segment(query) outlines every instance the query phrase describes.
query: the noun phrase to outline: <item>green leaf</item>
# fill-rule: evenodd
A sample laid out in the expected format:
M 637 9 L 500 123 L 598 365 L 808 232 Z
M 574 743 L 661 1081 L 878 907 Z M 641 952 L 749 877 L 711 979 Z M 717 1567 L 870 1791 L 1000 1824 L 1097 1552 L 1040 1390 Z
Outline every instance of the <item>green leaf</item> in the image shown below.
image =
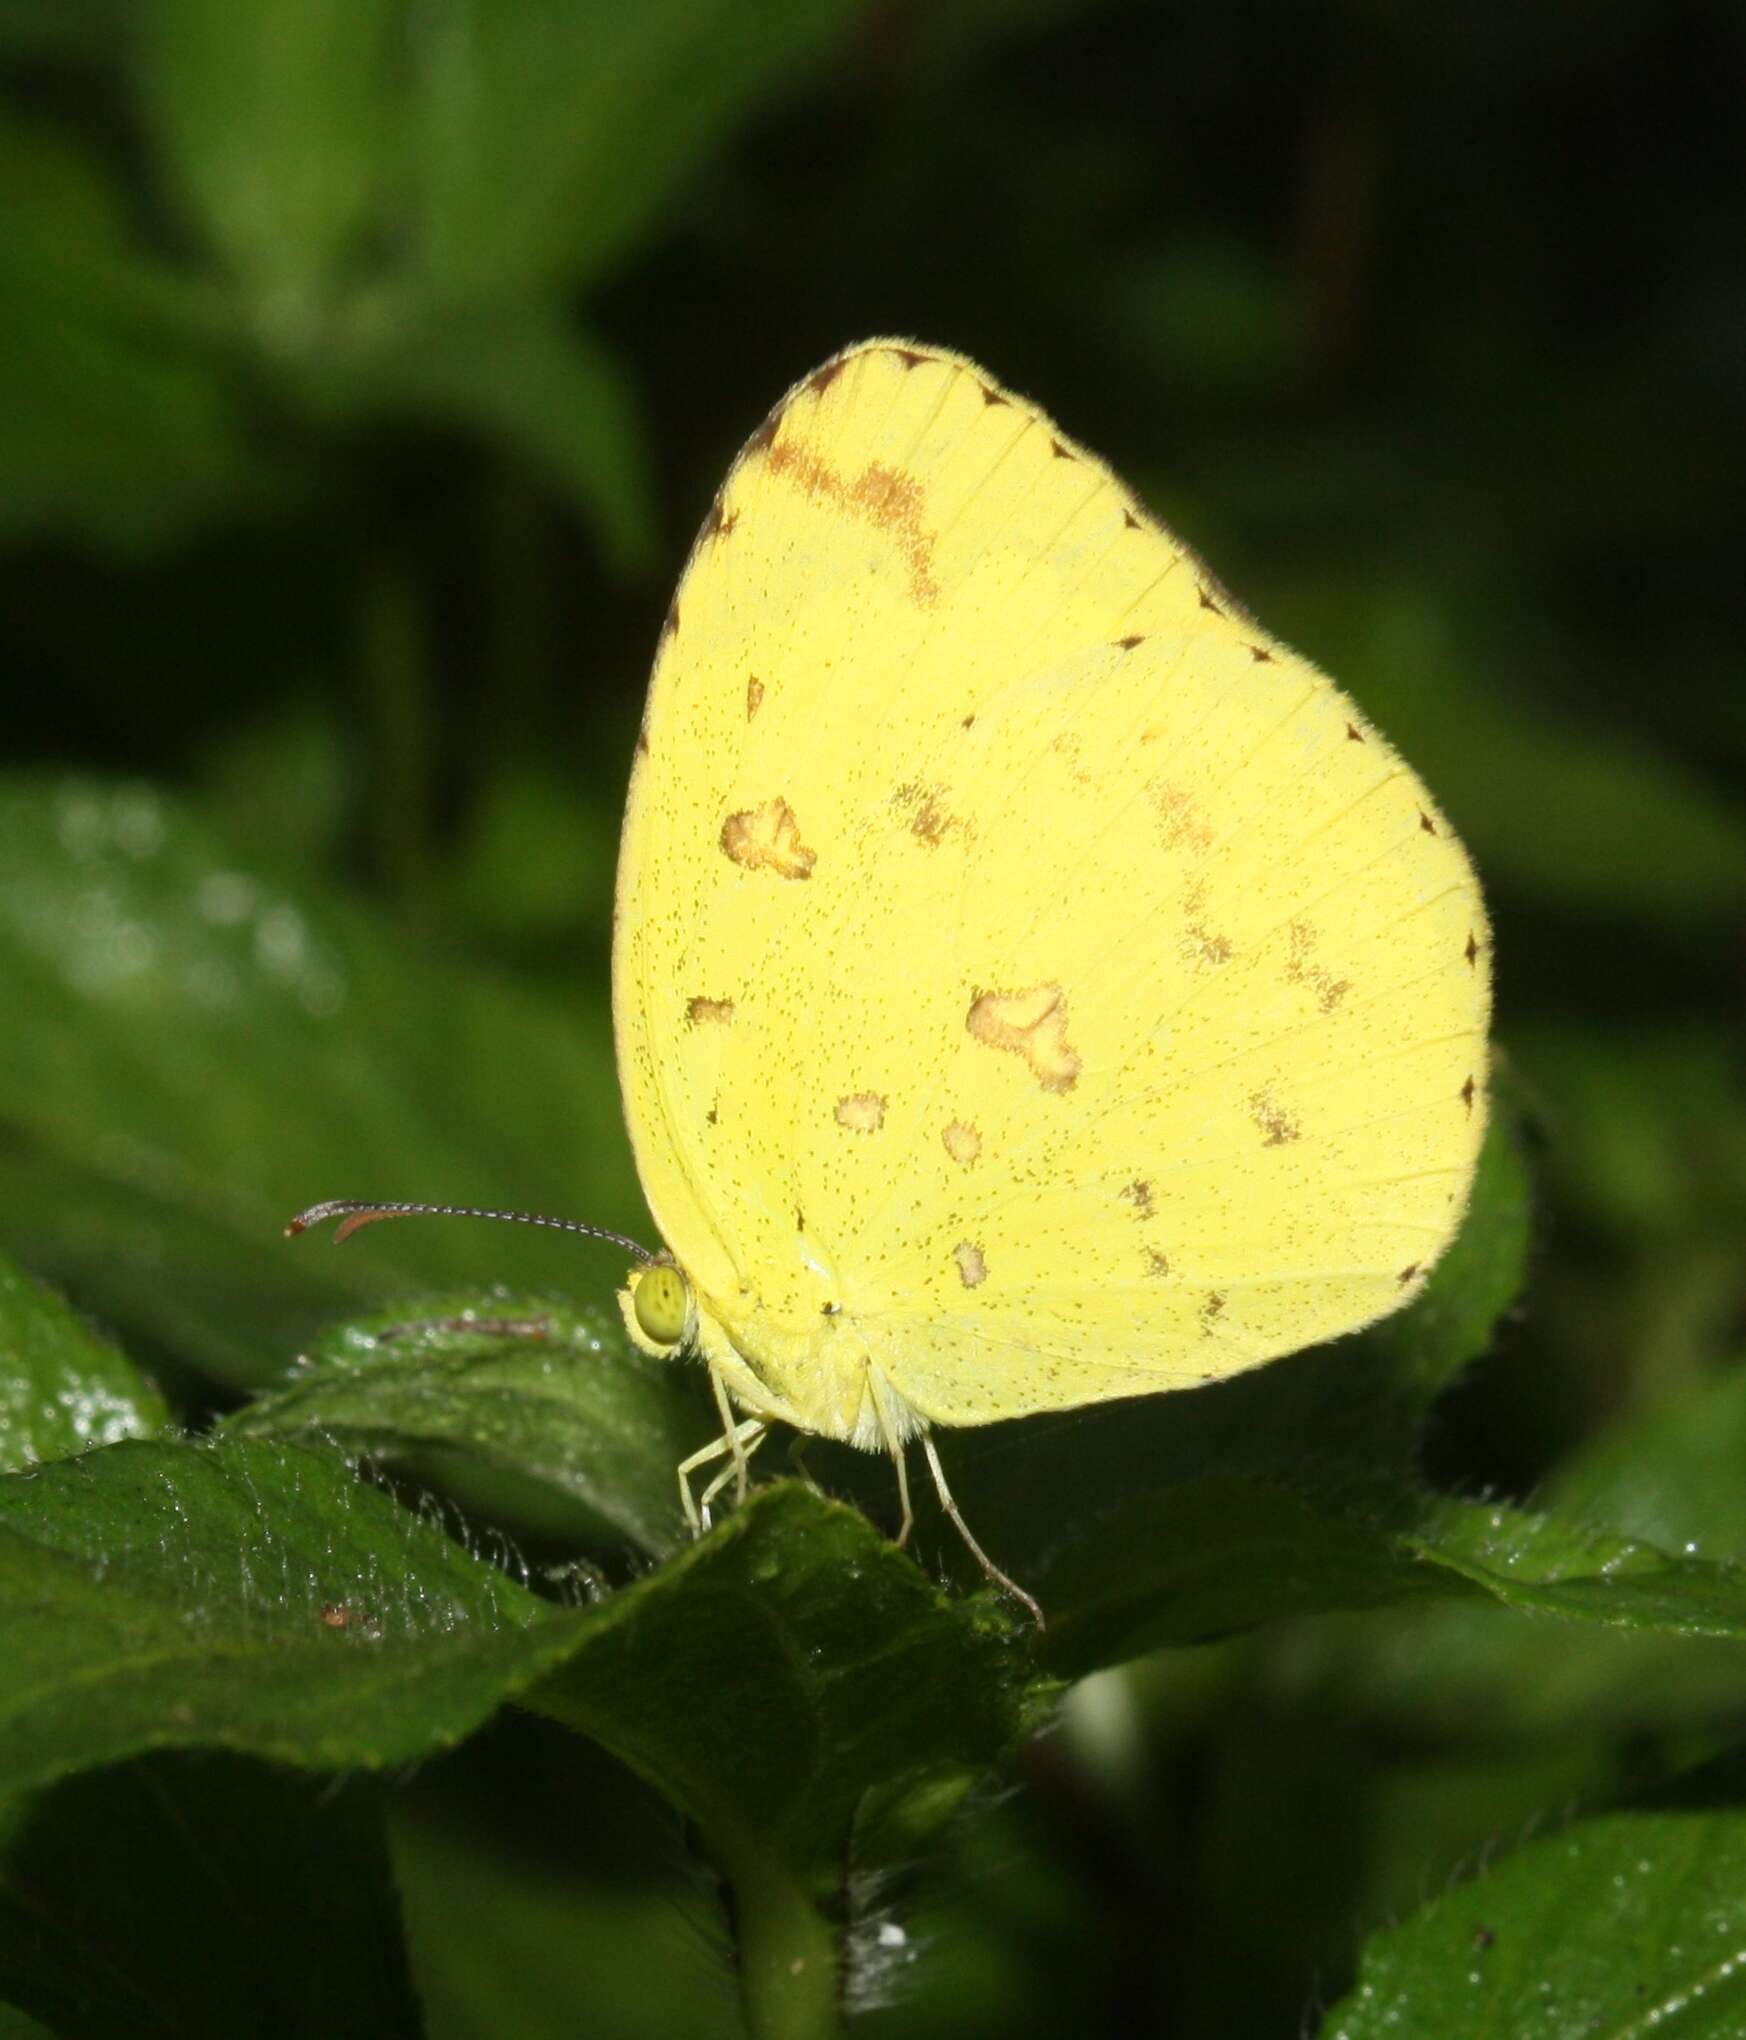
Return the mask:
M 1417 1566 L 1414 1553 L 1380 1521 L 1333 1506 L 1328 1493 L 1309 1495 L 1257 1480 L 1215 1476 L 1129 1496 L 1061 1544 L 1048 1563 L 1025 1579 L 1049 1614 L 1043 1656 L 1056 1671 L 1073 1677 L 1167 1645 L 1203 1641 L 1282 1616 L 1330 1609 L 1378 1606 L 1459 1589 Z
M 0 1993 L 42 2015 L 65 2040 L 109 2040 L 121 2032 L 154 2040 L 233 2040 L 237 2034 L 416 2037 L 423 2029 L 401 1945 L 397 1901 L 375 1794 L 354 1782 L 347 1790 L 236 1758 L 161 1752 L 73 1780 L 38 1796 L 0 1845 Z
M 148 119 L 171 179 L 207 237 L 253 297 L 259 336 L 271 346 L 295 353 L 312 338 L 327 294 L 378 211 L 395 140 L 395 103 L 388 90 L 400 9 L 388 0 L 253 0 L 241 7 L 219 0 L 151 0 L 144 13 L 139 79 Z
M 375 1227 L 339 1252 L 323 1239 L 283 1240 L 283 1223 L 303 1205 L 334 1194 L 405 1195 L 572 1213 L 629 1231 L 641 1223 L 601 1012 L 592 1030 L 455 963 L 437 970 L 378 921 L 234 851 L 184 809 L 156 792 L 75 781 L 51 786 L 0 782 L 0 973 L 10 990 L 8 1025 L 0 1032 L 0 1113 L 13 1132 L 14 1153 L 0 1185 L 0 1221 L 23 1261 L 59 1279 L 80 1302 L 231 1379 L 261 1381 L 281 1373 L 299 1332 L 422 1283 L 548 1280 L 566 1269 L 597 1294 L 620 1277 L 622 1255 L 518 1228 L 434 1222 Z
M 743 2033 L 721 1889 L 688 1852 L 680 1819 L 616 1761 L 555 1725 L 522 1715 L 479 1745 L 427 1770 L 393 1802 L 390 1837 L 411 1955 L 433 2034 L 488 2036 L 512 2029 L 516 2040 L 574 2040 L 579 2033 L 610 2035 L 613 2040 L 730 2040 Z M 573 1834 L 578 1845 L 562 1851 L 527 1843 L 529 1827 L 539 1838 Z
M 90 1330 L 65 1303 L 0 1257 L 0 1472 L 162 1430 L 170 1420 L 163 1399 L 124 1355 Z
M 1166 1644 L 1199 1641 L 1280 1616 L 1479 1592 L 1510 1608 L 1640 1631 L 1734 1639 L 1746 1638 L 1746 1570 L 1666 1553 L 1648 1544 L 1491 1504 L 1313 1486 L 1307 1478 L 1296 1491 L 1255 1481 L 1210 1478 L 1128 1498 L 1058 1548 L 1051 1561 L 1028 1580 L 1050 1616 L 1044 1659 L 1062 1673 L 1079 1674 Z
M 529 1697 L 530 1704 L 599 1740 L 693 1818 L 734 1889 L 742 1984 L 754 2031 L 823 2031 L 840 1992 L 836 1931 L 845 1923 L 844 1877 L 891 1869 L 889 1846 L 911 1850 L 952 1812 L 964 1792 L 1037 1716 L 1038 1695 L 1019 1633 L 945 1598 L 859 1515 L 791 1483 L 764 1489 L 711 1536 L 592 1611 L 587 1645 Z
M 1381 1350 L 1396 1357 L 1402 1373 L 1428 1399 L 1489 1349 L 1496 1327 L 1523 1288 L 1531 1239 L 1532 1201 L 1518 1142 L 1516 1087 L 1503 1067 L 1494 1074 L 1493 1114 L 1481 1153 L 1468 1215 L 1451 1246 L 1412 1305 L 1365 1335 Z
M 1733 2040 L 1746 2021 L 1746 1815 L 1730 1812 L 1620 1815 L 1590 1821 L 1517 1851 L 1484 1875 L 1434 1901 L 1411 1920 L 1372 1937 L 1364 1951 L 1357 1988 L 1322 2023 L 1320 2040 L 1365 2040 L 1402 2034 L 1485 2034 L 1499 2040 L 1548 2040 L 1548 2036 L 1641 2035 L 1666 2027 L 1694 2040 Z
M 51 2028 L 31 2018 L 27 2014 L 5 2005 L 0 2005 L 0 2040 L 57 2040 Z
M 321 409 L 413 418 L 424 427 L 454 425 L 497 446 L 556 491 L 592 533 L 610 570 L 625 576 L 646 572 L 655 557 L 654 485 L 646 431 L 622 364 L 598 338 L 555 303 L 514 299 L 495 303 L 443 302 L 411 308 L 368 346 L 314 364 L 305 389 Z
M 130 553 L 161 550 L 219 509 L 266 496 L 272 480 L 262 461 L 246 459 L 217 354 L 205 335 L 212 318 L 193 287 L 150 257 L 129 237 L 123 195 L 99 168 L 51 128 L 15 121 L 0 123 L 0 207 L 8 226 L 0 241 L 0 425 L 0 536 L 65 537 Z
M 735 1890 L 748 2001 L 763 2008 L 835 2003 L 845 1866 L 878 1872 L 890 1848 L 912 1849 L 1035 1716 L 1040 1692 L 1009 1624 L 949 1601 L 858 1515 L 791 1483 L 768 1490 L 654 1574 L 584 1610 L 550 1610 L 320 1455 L 236 1439 L 216 1448 L 125 1444 L 0 1482 L 0 1794 L 158 1747 L 212 1746 L 311 1767 L 385 1766 L 446 1746 L 516 1696 L 614 1752 L 694 1820 Z
M 415 226 L 421 273 L 441 298 L 493 298 L 559 283 L 585 285 L 631 247 L 739 122 L 829 46 L 861 9 L 851 0 L 645 0 L 633 7 L 572 0 L 436 0 L 422 18 L 414 98 Z
M 1403 1536 L 1403 1547 L 1430 1565 L 1478 1585 L 1508 1606 L 1639 1630 L 1659 1630 L 1684 1636 L 1746 1637 L 1746 1568 L 1671 1555 L 1649 1544 L 1592 1530 L 1555 1516 L 1519 1513 L 1497 1505 L 1440 1499 L 1430 1504 L 1420 1525 Z
M 0 0 L 0 49 L 8 58 L 40 60 L 45 57 L 66 60 L 108 58 L 122 38 L 116 0 Z
M 534 1298 L 498 1297 L 482 1320 L 476 1298 L 437 1297 L 331 1332 L 310 1349 L 294 1385 L 238 1411 L 225 1426 L 232 1435 L 294 1439 L 317 1434 L 376 1461 L 411 1470 L 453 1494 L 474 1469 L 535 1491 L 530 1497 L 494 1492 L 493 1519 L 538 1531 L 551 1541 L 631 1543 L 652 1556 L 670 1551 L 684 1533 L 674 1469 L 715 1432 L 704 1399 L 689 1393 L 678 1368 L 628 1351 L 619 1321 Z M 530 1337 L 491 1331 L 493 1323 L 529 1328 Z
M 493 771 L 478 788 L 478 797 L 449 859 L 448 909 L 457 923 L 504 945 L 549 948 L 591 940 L 603 954 L 607 945 L 607 900 L 580 895 L 568 875 L 578 868 L 609 868 L 616 854 L 618 818 L 598 803 L 579 801 L 561 760 L 553 757 Z
M 1746 1096 L 1742 1096 L 1736 1040 L 1729 1027 L 1677 1024 L 1655 1027 L 1640 1024 L 1611 1037 L 1590 1027 L 1528 1025 L 1512 1043 L 1524 1072 L 1542 1098 L 1550 1130 L 1544 1169 L 1562 1206 L 1633 1254 L 1712 1236 L 1731 1252 L 1746 1221 Z
M 951 1601 L 857 1512 L 786 1481 L 761 1490 L 716 1531 L 592 1611 L 588 1644 L 528 1698 L 541 1711 L 595 1735 L 713 1832 L 764 1835 L 792 1860 L 827 1874 L 851 1822 L 873 1788 L 983 1766 L 1003 1749 L 1029 1716 L 1024 1626 Z M 663 1713 L 651 1713 L 647 1684 L 653 1664 L 665 1662 L 671 1689 Z M 706 1667 L 706 1692 L 697 1691 L 698 1667 Z
M 1717 1560 L 1746 1561 L 1746 1483 L 1740 1476 L 1746 1461 L 1746 1366 L 1737 1365 L 1724 1374 L 1595 1439 L 1558 1473 L 1548 1490 L 1547 1503 L 1574 1521 L 1597 1522 L 1670 1550 Z
M 1563 910 L 1688 927 L 1736 910 L 1746 897 L 1746 825 L 1737 809 L 1672 754 L 1594 720 L 1561 720 L 1494 693 L 1473 676 L 1508 662 L 1496 647 L 1461 644 L 1440 602 L 1410 582 L 1357 587 L 1327 576 L 1294 603 L 1305 640 L 1327 648 L 1328 662 L 1427 777 L 1456 820 L 1483 875 Z
M 360 1484 L 334 1456 L 238 1440 L 217 1448 L 129 1442 L 0 1480 L 0 1796 L 154 1748 L 216 1747 L 306 1767 L 367 1767 L 403 1762 L 454 1742 L 561 1656 L 576 1618 L 551 1610 L 381 1493 Z

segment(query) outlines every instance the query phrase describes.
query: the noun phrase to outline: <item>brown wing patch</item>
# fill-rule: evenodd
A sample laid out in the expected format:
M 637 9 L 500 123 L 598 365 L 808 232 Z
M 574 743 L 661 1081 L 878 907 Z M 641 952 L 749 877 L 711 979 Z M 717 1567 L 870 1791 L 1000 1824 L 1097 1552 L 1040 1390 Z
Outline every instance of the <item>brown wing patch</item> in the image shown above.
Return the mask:
M 720 836 L 721 849 L 731 859 L 749 870 L 768 870 L 785 879 L 808 879 L 816 862 L 816 852 L 803 844 L 796 816 L 785 800 L 776 798 L 758 809 L 736 812 L 725 819 Z
M 1053 739 L 1050 749 L 1066 760 L 1070 778 L 1077 784 L 1083 786 L 1092 786 L 1092 775 L 1084 768 L 1082 747 L 1076 734 L 1070 730 L 1064 730 Z
M 838 1099 L 834 1114 L 837 1124 L 852 1132 L 873 1133 L 882 1130 L 887 1108 L 887 1100 L 878 1093 L 864 1092 Z
M 984 992 L 973 997 L 965 1023 L 972 1038 L 989 1047 L 1021 1056 L 1044 1091 L 1062 1093 L 1072 1088 L 1080 1071 L 1080 1057 L 1067 1041 L 1067 1015 L 1065 995 L 1059 984 L 1046 983 L 1014 993 Z
M 771 447 L 767 462 L 768 473 L 791 480 L 801 489 L 834 502 L 887 533 L 897 546 L 909 570 L 911 596 L 918 606 L 931 606 L 939 594 L 932 572 L 934 534 L 923 527 L 924 492 L 920 481 L 881 462 L 871 462 L 851 481 L 802 444 L 785 442 Z
M 1163 836 L 1165 847 L 1172 850 L 1187 847 L 1197 850 L 1209 849 L 1216 833 L 1203 810 L 1187 790 L 1171 782 L 1158 780 L 1148 783 L 1147 789 L 1164 823 Z M 1146 732 L 1142 741 L 1154 733 Z
M 1226 1299 L 1222 1293 L 1214 1291 L 1208 1294 L 1201 1307 L 1199 1317 L 1203 1332 L 1209 1334 L 1226 1307 Z
M 1122 1199 L 1131 1203 L 1142 1220 L 1151 1217 L 1154 1209 L 1154 1199 L 1152 1185 L 1148 1180 L 1136 1179 L 1123 1187 L 1118 1194 Z
M 748 677 L 746 696 L 746 712 L 748 722 L 755 717 L 762 703 L 765 693 L 764 683 L 756 675 Z
M 1317 934 L 1313 927 L 1301 920 L 1292 922 L 1288 930 L 1289 949 L 1284 971 L 1286 981 L 1312 990 L 1322 1014 L 1329 1014 L 1337 1008 L 1350 989 L 1350 981 L 1335 978 L 1331 972 L 1315 960 Z
M 1269 1089 L 1264 1088 L 1252 1094 L 1248 1102 L 1251 1117 L 1264 1136 L 1264 1144 L 1271 1147 L 1286 1144 L 1297 1139 L 1300 1132 L 1299 1124 L 1289 1116 L 1278 1103 Z
M 963 1121 L 954 1121 L 945 1128 L 942 1135 L 942 1141 L 950 1157 L 962 1166 L 969 1166 L 979 1157 L 982 1145 L 981 1133 L 974 1125 Z
M 1116 648 L 1126 651 L 1130 651 L 1144 642 L 1144 636 L 1140 634 L 1132 634 L 1116 640 Z
M 986 1279 L 987 1269 L 984 1256 L 980 1247 L 970 1242 L 961 1242 L 953 1251 L 953 1257 L 957 1265 L 963 1285 L 967 1289 L 976 1288 Z
M 1231 943 L 1225 936 L 1212 933 L 1205 924 L 1206 906 L 1206 888 L 1204 883 L 1197 883 L 1185 889 L 1184 902 L 1187 924 L 1179 943 L 1179 952 L 1192 964 L 1216 967 L 1228 962 L 1233 952 Z
M 1155 1249 L 1147 1249 L 1145 1260 L 1145 1271 L 1148 1277 L 1158 1279 L 1167 1277 L 1170 1272 L 1170 1266 L 1167 1256 L 1162 1252 Z
M 694 1028 L 701 1026 L 726 1026 L 732 1023 L 735 1012 L 735 1002 L 728 999 L 713 999 L 699 996 L 689 999 L 686 1011 L 688 1024 Z
M 909 829 L 917 839 L 932 848 L 938 848 L 948 835 L 956 833 L 967 839 L 971 833 L 968 823 L 945 808 L 947 789 L 936 783 L 910 782 L 893 790 L 890 804 L 906 817 Z

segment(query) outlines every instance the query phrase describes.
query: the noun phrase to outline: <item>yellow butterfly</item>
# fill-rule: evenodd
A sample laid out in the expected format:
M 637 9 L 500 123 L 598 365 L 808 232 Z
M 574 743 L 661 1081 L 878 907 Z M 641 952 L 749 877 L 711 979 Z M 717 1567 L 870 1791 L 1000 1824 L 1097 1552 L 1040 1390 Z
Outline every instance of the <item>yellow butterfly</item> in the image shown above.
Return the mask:
M 613 1011 L 625 1110 L 642 1186 L 668 1252 L 635 1271 L 622 1297 L 628 1333 L 645 1352 L 701 1357 L 722 1415 L 723 1437 L 680 1470 L 693 1526 L 774 1420 L 892 1456 L 910 1523 L 903 1447 L 919 1435 L 943 1505 L 996 1579 L 951 1502 L 931 1430 L 1193 1386 L 1358 1328 L 1410 1300 L 1459 1225 L 1484 1129 L 1489 967 L 1487 916 L 1466 853 L 1418 779 L 1332 682 L 1263 631 L 1098 460 L 962 355 L 877 339 L 847 349 L 793 387 L 745 446 L 704 523 L 663 627 L 628 796 L 616 892 Z M 696 1505 L 688 1476 L 716 1458 L 728 1462 Z

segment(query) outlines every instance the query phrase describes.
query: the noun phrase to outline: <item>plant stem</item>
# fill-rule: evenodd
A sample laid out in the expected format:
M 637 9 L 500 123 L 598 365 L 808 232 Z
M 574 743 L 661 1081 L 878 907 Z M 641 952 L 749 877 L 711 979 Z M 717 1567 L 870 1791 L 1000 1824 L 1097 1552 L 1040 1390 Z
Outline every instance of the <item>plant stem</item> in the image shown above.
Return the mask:
M 799 1875 L 754 1843 L 717 1852 L 734 1892 L 742 2002 L 750 2040 L 827 2040 L 841 2032 L 839 1996 L 839 1952 L 837 1932 Z

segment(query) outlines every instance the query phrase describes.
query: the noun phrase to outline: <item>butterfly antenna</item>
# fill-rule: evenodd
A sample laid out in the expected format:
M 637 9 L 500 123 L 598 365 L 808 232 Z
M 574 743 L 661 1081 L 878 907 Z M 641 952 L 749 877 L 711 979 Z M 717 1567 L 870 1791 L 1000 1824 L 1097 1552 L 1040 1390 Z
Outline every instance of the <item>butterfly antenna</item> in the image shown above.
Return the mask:
M 659 1258 L 640 1243 L 615 1231 L 579 1221 L 519 1211 L 416 1202 L 368 1200 L 329 1200 L 304 1209 L 285 1226 L 285 1236 L 294 1237 L 313 1226 L 335 1218 L 341 1220 L 334 1237 L 338 1245 L 364 1225 L 382 1220 L 419 1216 L 444 1216 L 493 1220 L 539 1226 L 608 1241 L 624 1249 L 648 1266 Z

